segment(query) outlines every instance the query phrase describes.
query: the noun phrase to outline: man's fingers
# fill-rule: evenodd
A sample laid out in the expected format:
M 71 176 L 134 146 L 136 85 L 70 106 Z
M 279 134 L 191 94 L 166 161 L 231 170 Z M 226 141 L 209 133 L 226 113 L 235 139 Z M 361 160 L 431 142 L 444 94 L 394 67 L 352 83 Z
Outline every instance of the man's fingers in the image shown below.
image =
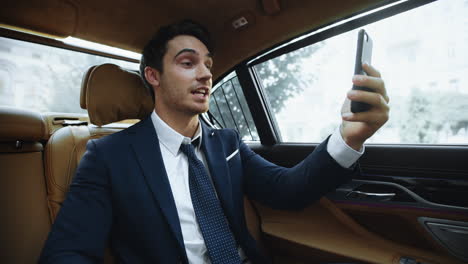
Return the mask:
M 387 120 L 388 122 L 389 116 L 388 111 L 366 111 L 368 112 L 350 113 L 343 113 L 342 115 L 342 119 L 346 121 L 355 122 L 362 122 L 370 124 L 384 124 Z
M 368 63 L 363 63 L 362 68 L 363 66 L 364 71 L 370 76 L 381 78 L 381 75 L 379 71 L 371 65 L 367 64 Z
M 383 108 L 385 111 L 388 107 L 387 102 L 387 99 L 384 98 L 384 96 L 378 93 L 364 91 L 358 90 L 350 90 L 347 95 L 347 96 L 350 100 L 360 102 L 367 103 L 373 106 L 379 108 Z
M 357 75 L 353 76 L 353 84 L 359 86 L 371 88 L 374 92 L 382 95 L 386 102 L 389 102 L 389 97 L 388 97 L 383 79 L 376 77 L 361 75 Z

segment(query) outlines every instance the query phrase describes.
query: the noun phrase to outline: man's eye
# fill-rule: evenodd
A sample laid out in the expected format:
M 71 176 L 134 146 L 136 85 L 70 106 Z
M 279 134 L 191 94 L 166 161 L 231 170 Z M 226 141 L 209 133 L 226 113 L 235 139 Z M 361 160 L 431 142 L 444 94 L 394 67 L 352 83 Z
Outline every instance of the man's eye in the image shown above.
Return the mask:
M 193 64 L 193 63 L 189 61 L 185 61 L 181 63 L 183 65 L 187 67 L 191 67 Z

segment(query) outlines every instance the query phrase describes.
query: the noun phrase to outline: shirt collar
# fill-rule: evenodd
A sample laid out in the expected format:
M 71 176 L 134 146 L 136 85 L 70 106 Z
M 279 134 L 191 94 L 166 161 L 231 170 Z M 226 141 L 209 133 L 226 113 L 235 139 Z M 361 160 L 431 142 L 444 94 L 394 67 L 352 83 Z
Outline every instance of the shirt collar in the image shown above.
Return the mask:
M 200 140 L 199 145 L 195 147 L 199 150 L 201 146 L 202 140 L 202 127 L 200 122 L 196 133 L 193 138 L 186 137 L 182 135 L 173 129 L 159 117 L 154 110 L 151 115 L 151 119 L 155 128 L 159 141 L 162 144 L 175 156 L 177 155 L 181 144 L 187 144 L 193 142 L 199 138 Z

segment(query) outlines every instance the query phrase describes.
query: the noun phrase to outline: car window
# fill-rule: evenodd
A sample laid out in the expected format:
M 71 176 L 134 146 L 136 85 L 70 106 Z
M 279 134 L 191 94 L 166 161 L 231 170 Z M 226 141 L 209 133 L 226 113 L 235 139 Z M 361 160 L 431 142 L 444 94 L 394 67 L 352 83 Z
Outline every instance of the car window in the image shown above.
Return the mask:
M 106 63 L 112 63 L 131 70 L 138 70 L 138 64 L 65 49 L 0 37 L 0 106 L 14 106 L 42 112 L 86 113 L 86 110 L 81 109 L 79 103 L 82 78 L 90 66 Z
M 370 139 L 369 143 L 468 144 L 468 51 L 466 47 L 468 40 L 468 1 L 460 0 L 437 1 L 362 27 L 369 33 L 374 42 L 372 64 L 382 72 L 390 99 L 391 112 L 389 122 Z M 341 123 L 340 110 L 347 91 L 352 87 L 351 80 L 354 69 L 358 28 L 299 49 L 253 66 L 266 96 L 266 100 L 272 113 L 274 124 L 279 132 L 278 136 L 281 142 L 321 142 Z
M 210 98 L 209 109 L 212 123 L 224 128 L 231 128 L 237 130 L 244 141 L 259 141 L 258 133 L 248 106 L 242 89 L 240 85 L 237 77 L 233 71 L 232 73 L 219 82 L 213 87 L 213 91 Z

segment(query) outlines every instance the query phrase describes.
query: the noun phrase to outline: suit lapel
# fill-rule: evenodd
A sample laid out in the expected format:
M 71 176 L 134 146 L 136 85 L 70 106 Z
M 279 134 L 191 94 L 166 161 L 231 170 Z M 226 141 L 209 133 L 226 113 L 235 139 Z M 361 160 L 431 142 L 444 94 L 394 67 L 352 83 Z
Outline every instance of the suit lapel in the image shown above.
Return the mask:
M 162 157 L 158 138 L 153 124 L 151 118 L 146 118 L 140 122 L 136 128 L 132 131 L 133 133 L 132 147 L 143 171 L 144 176 L 156 201 L 157 201 L 162 212 L 166 218 L 172 231 L 177 239 L 179 245 L 185 256 L 185 249 L 177 211 L 167 175 Z
M 235 218 L 233 213 L 234 211 L 232 193 L 232 187 L 228 168 L 224 151 L 223 151 L 221 139 L 217 131 L 212 129 L 205 125 L 200 121 L 203 127 L 202 149 L 205 155 L 213 182 L 217 191 L 218 198 L 220 199 L 222 206 L 226 215 L 232 222 Z

